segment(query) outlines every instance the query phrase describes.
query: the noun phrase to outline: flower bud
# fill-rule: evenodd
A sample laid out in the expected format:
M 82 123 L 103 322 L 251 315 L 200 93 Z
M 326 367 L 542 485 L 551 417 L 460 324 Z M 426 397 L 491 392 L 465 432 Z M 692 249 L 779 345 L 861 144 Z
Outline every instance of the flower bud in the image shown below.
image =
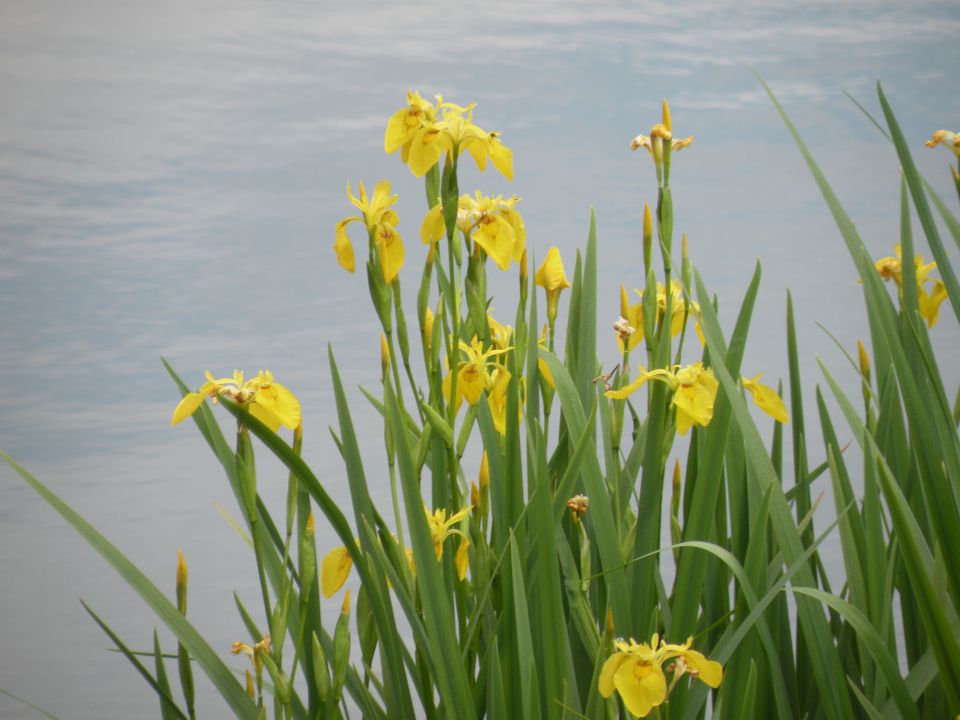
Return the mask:
M 870 379 L 870 366 L 869 357 L 865 348 L 862 342 L 858 340 L 858 352 L 860 372 L 868 383 Z
M 672 133 L 672 124 L 670 112 L 668 103 L 665 98 L 662 103 L 662 124 L 666 129 L 668 131 Z
M 381 333 L 380 341 L 380 351 L 381 365 L 382 379 L 386 378 L 389 372 L 390 364 L 390 349 L 386 339 L 385 335 Z
M 648 272 L 651 266 L 652 258 L 652 245 L 653 227 L 652 214 L 648 203 L 644 203 L 643 231 L 642 240 L 644 266 L 645 272 Z
M 187 607 L 186 595 L 187 591 L 187 567 L 182 552 L 178 549 L 178 561 L 176 575 L 176 595 L 178 611 L 185 616 Z

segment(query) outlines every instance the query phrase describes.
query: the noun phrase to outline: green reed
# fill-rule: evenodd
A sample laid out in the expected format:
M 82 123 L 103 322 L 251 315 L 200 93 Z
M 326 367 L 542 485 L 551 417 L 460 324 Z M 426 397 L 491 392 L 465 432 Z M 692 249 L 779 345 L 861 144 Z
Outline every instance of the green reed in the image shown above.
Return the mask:
M 2 455 L 141 595 L 178 640 L 177 655 L 133 652 L 91 609 L 87 610 L 158 694 L 162 718 L 196 717 L 192 672 L 202 670 L 237 717 L 504 718 L 716 717 L 940 718 L 960 713 L 960 557 L 953 550 L 960 539 L 960 396 L 951 404 L 928 336 L 944 300 L 960 318 L 960 291 L 929 203 L 960 246 L 960 224 L 919 173 L 881 89 L 883 116 L 903 172 L 899 254 L 874 261 L 788 118 L 771 95 L 814 174 L 862 281 L 872 355 L 843 338 L 861 375 L 862 408 L 853 403 L 821 363 L 824 380 L 844 416 L 832 417 L 818 385 L 814 426 L 805 421 L 792 300 L 787 295 L 787 403 L 743 361 L 762 270 L 757 263 L 728 334 L 717 320 L 717 305 L 675 229 L 671 176 L 694 139 L 674 137 L 670 111 L 632 146 L 649 154 L 659 187 L 638 244 L 644 276 L 622 280 L 640 289 L 634 299 L 622 288 L 619 312 L 598 305 L 598 243 L 594 216 L 569 278 L 556 247 L 531 278 L 532 254 L 517 197 L 461 194 L 464 161 L 513 177 L 513 156 L 499 136 L 474 124 L 474 109 L 409 93 L 408 105 L 389 119 L 384 144 L 424 181 L 428 207 L 419 230 L 426 256 L 418 277 L 398 229 L 397 199 L 386 180 L 348 195 L 358 213 L 336 223 L 334 251 L 341 268 L 354 273 L 357 259 L 347 227 L 356 222 L 366 229 L 366 277 L 381 330 L 381 388 L 349 400 L 332 347 L 329 352 L 337 418 L 333 438 L 346 468 L 353 514 L 344 515 L 300 453 L 304 440 L 297 397 L 268 373 L 208 380 L 193 393 L 167 365 L 183 399 L 172 420 L 192 418 L 222 466 L 243 516 L 237 531 L 247 536 L 257 561 L 261 608 L 234 601 L 249 641 L 234 643 L 232 661 L 207 643 L 186 617 L 187 569 L 180 557 L 173 603 L 114 546 L 7 455 Z M 287 504 L 271 513 L 258 493 L 254 441 L 289 468 Z M 365 464 L 350 407 L 368 401 L 382 419 L 387 467 Z M 491 317 L 487 273 L 514 273 L 520 300 L 511 316 Z M 812 482 L 827 476 L 838 512 L 827 527 L 815 528 Z M 847 579 L 831 588 L 819 552 L 822 541 L 838 537 Z M 225 436 L 207 399 L 218 401 L 236 420 L 234 442 Z M 863 467 L 850 467 L 839 438 L 851 435 L 863 451 Z M 315 524 L 327 522 L 343 546 L 316 548 Z M 373 503 L 367 476 L 392 489 L 389 509 Z M 936 265 L 919 260 L 912 225 L 915 215 Z M 615 344 L 621 353 L 615 368 L 601 368 L 597 349 Z M 323 618 L 321 597 L 344 594 L 339 615 Z M 808 432 L 819 427 L 826 454 L 811 459 Z M 791 433 L 793 478 L 784 478 L 784 429 Z M 773 418 L 757 426 L 747 400 Z M 930 141 L 960 152 L 943 130 Z M 415 289 L 415 326 L 403 305 Z M 172 682 L 165 666 L 175 656 L 179 682 Z

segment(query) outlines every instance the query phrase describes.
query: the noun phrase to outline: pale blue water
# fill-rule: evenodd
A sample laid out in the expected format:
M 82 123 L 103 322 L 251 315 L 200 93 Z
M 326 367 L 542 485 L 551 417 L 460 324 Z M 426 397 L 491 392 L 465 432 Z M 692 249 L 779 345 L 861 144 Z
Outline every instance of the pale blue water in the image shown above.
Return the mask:
M 757 256 L 764 263 L 764 279 L 745 369 L 773 381 L 785 375 L 784 286 L 793 288 L 810 401 L 817 353 L 849 383 L 842 356 L 814 323 L 819 320 L 850 349 L 866 327 L 856 278 L 816 187 L 750 68 L 763 73 L 799 126 L 871 248 L 888 255 L 897 239 L 898 165 L 888 145 L 841 93 L 846 89 L 875 111 L 874 82 L 881 78 L 924 172 L 951 202 L 946 153 L 921 146 L 933 129 L 960 129 L 960 108 L 955 79 L 960 12 L 954 3 L 650 4 L 583 3 L 353 5 L 283 2 L 36 2 L 0 4 L 0 172 L 0 445 L 82 512 L 165 589 L 172 591 L 177 548 L 190 564 L 191 616 L 222 652 L 244 635 L 230 596 L 234 588 L 254 606 L 255 580 L 244 546 L 215 511 L 214 502 L 236 512 L 227 484 L 194 428 L 167 424 L 178 395 L 158 361 L 166 356 L 192 385 L 204 371 L 269 368 L 304 402 L 307 455 L 337 497 L 347 498 L 340 463 L 325 427 L 334 421 L 326 349 L 332 343 L 349 387 L 377 384 L 377 327 L 363 279 L 338 270 L 331 248 L 334 222 L 350 212 L 343 185 L 389 177 L 398 193 L 410 275 L 424 256 L 416 236 L 424 208 L 422 188 L 395 157 L 382 154 L 383 128 L 410 88 L 477 105 L 477 123 L 499 131 L 516 156 L 516 181 L 468 170 L 461 188 L 520 194 L 530 242 L 539 258 L 555 243 L 569 263 L 584 239 L 590 205 L 598 212 L 601 280 L 610 323 L 616 318 L 618 284 L 639 285 L 641 202 L 656 200 L 652 167 L 627 144 L 658 119 L 660 98 L 669 97 L 676 131 L 697 141 L 676 158 L 673 178 L 678 230 L 688 232 L 694 261 L 731 316 Z M 155 621 L 110 569 L 13 473 L 0 469 L 0 686 L 64 718 L 125 718 L 157 715 L 148 689 L 78 605 L 83 597 L 134 646 L 147 648 Z M 383 485 L 379 429 L 362 436 L 373 483 Z M 957 323 L 947 311 L 933 335 L 945 353 L 960 348 Z M 35 718 L 41 715 L 0 695 L 0 718 Z M 203 717 L 226 715 L 201 678 Z M 282 472 L 267 464 L 265 493 L 282 497 Z M 359 423 L 371 419 L 358 392 L 352 392 Z

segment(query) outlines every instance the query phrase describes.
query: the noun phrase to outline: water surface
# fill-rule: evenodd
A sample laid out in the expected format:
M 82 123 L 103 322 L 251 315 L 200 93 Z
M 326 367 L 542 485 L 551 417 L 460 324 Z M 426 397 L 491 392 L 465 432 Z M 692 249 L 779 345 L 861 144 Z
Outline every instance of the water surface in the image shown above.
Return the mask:
M 872 251 L 888 255 L 897 239 L 898 173 L 893 151 L 842 93 L 846 90 L 876 111 L 874 84 L 881 79 L 923 171 L 949 200 L 947 154 L 923 149 L 922 142 L 936 128 L 960 129 L 960 102 L 954 89 L 960 10 L 952 3 L 885 4 L 649 3 L 630 8 L 616 3 L 351 4 L 224 2 L 36 2 L 0 5 L 0 382 L 0 444 L 93 522 L 164 588 L 172 592 L 177 548 L 183 549 L 191 570 L 190 615 L 219 649 L 244 636 L 230 593 L 256 604 L 253 568 L 243 546 L 214 507 L 237 511 L 218 466 L 191 425 L 167 425 L 178 395 L 158 361 L 163 355 L 194 385 L 204 371 L 269 368 L 299 395 L 305 409 L 306 455 L 336 497 L 346 500 L 345 477 L 325 427 L 333 421 L 327 350 L 332 344 L 349 388 L 378 383 L 377 328 L 362 277 L 340 272 L 331 249 L 334 223 L 349 212 L 344 183 L 390 178 L 401 197 L 399 212 L 411 270 L 424 259 L 416 234 L 424 208 L 422 189 L 396 157 L 382 154 L 383 128 L 410 88 L 477 105 L 477 123 L 499 131 L 516 156 L 516 181 L 467 170 L 460 186 L 521 195 L 530 244 L 538 257 L 557 244 L 569 264 L 585 238 L 589 207 L 598 213 L 602 323 L 615 320 L 618 284 L 641 285 L 639 233 L 642 203 L 655 201 L 654 173 L 646 158 L 628 151 L 629 139 L 658 120 L 660 98 L 670 98 L 676 131 L 697 141 L 676 158 L 673 177 L 678 230 L 689 234 L 693 258 L 729 320 L 758 257 L 765 273 L 745 368 L 773 382 L 786 375 L 783 324 L 786 286 L 793 290 L 810 403 L 818 353 L 849 384 L 854 377 L 817 320 L 851 349 L 866 323 L 855 275 L 817 189 L 752 71 L 763 74 L 800 127 Z M 1 686 L 64 718 L 155 716 L 150 692 L 83 611 L 77 599 L 87 600 L 131 645 L 147 648 L 156 622 L 106 565 L 14 474 L 0 473 Z M 933 337 L 946 353 L 960 348 L 958 326 L 947 310 Z M 381 437 L 376 429 L 360 437 L 376 487 Z M 271 499 L 282 497 L 282 472 L 267 462 L 263 485 Z M 37 718 L 39 714 L 0 695 L 0 717 Z M 226 716 L 201 678 L 201 716 Z M 352 392 L 359 423 L 376 428 L 359 392 Z M 493 283 L 510 309 L 512 278 Z M 950 392 L 960 377 L 945 365 Z M 319 528 L 322 547 L 332 541 L 328 528 Z M 615 361 L 612 339 L 603 361 Z

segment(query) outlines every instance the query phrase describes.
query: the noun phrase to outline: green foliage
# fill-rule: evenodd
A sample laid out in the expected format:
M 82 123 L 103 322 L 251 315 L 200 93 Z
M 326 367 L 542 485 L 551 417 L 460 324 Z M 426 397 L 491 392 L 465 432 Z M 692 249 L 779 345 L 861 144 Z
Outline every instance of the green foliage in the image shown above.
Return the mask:
M 8 456 L 2 457 L 136 589 L 178 639 L 177 663 L 185 709 L 180 709 L 155 638 L 153 673 L 89 607 L 90 614 L 157 693 L 163 717 L 194 717 L 192 666 L 202 668 L 237 717 L 339 718 L 356 709 L 365 717 L 612 718 L 651 713 L 664 718 L 742 718 L 948 717 L 960 712 L 960 468 L 957 422 L 929 338 L 931 315 L 925 284 L 944 289 L 954 316 L 960 316 L 960 290 L 927 199 L 960 243 L 960 224 L 919 175 L 882 89 L 880 104 L 903 172 L 899 292 L 893 300 L 849 217 L 772 93 L 833 215 L 863 287 L 874 361 L 860 360 L 864 407 L 857 410 L 826 367 L 821 370 L 849 430 L 839 430 L 818 387 L 815 402 L 825 457 L 811 458 L 792 302 L 787 296 L 786 335 L 793 483 L 783 478 L 783 427 L 756 422 L 748 398 L 773 417 L 787 411 L 778 391 L 740 376 L 762 272 L 757 263 L 729 335 L 719 323 L 717 302 L 688 256 L 686 237 L 677 263 L 670 167 L 689 140 L 671 139 L 669 110 L 640 145 L 648 148 L 657 174 L 656 234 L 645 230 L 643 297 L 632 307 L 624 294 L 617 328 L 622 356 L 611 372 L 600 369 L 598 344 L 618 341 L 598 329 L 599 248 L 594 214 L 570 281 L 554 248 L 534 277 L 545 293 L 547 324 L 540 338 L 537 289 L 532 284 L 515 200 L 459 196 L 462 149 L 512 177 L 512 154 L 457 107 L 437 108 L 417 97 L 389 123 L 395 149 L 422 136 L 403 136 L 410 116 L 448 144 L 425 178 L 428 209 L 440 202 L 442 232 L 414 284 L 420 342 L 409 342 L 401 282 L 411 270 L 387 280 L 386 263 L 397 263 L 382 229 L 394 232 L 389 186 L 363 210 L 371 239 L 367 270 L 375 311 L 383 327 L 382 388 L 363 393 L 382 419 L 387 468 L 367 468 L 333 348 L 329 352 L 337 419 L 333 436 L 346 470 L 353 513 L 344 514 L 300 454 L 303 433 L 282 440 L 268 406 L 272 380 L 203 386 L 236 418 L 236 444 L 231 448 L 206 402 L 192 416 L 225 471 L 258 564 L 262 608 L 236 607 L 251 641 L 234 647 L 249 658 L 246 689 L 186 619 L 186 568 L 174 605 L 101 535 Z M 501 267 L 518 261 L 519 301 L 512 328 L 489 318 L 488 255 Z M 285 512 L 271 515 L 257 492 L 255 439 L 290 470 Z M 817 534 L 811 482 L 828 476 L 838 516 Z M 936 260 L 940 281 L 914 272 L 913 212 Z M 353 613 L 348 590 L 338 619 L 322 619 L 320 595 L 336 594 L 355 568 L 359 590 Z M 847 579 L 839 589 L 829 587 L 820 545 L 836 533 Z M 368 475 L 392 487 L 392 508 L 378 508 L 370 497 Z M 343 548 L 315 548 L 314 523 L 329 522 Z M 838 438 L 851 433 L 862 449 L 863 469 L 851 467 Z M 337 259 L 352 270 L 353 245 L 338 235 Z M 556 348 L 561 303 L 566 301 L 565 346 Z M 463 460 L 483 452 L 484 466 L 478 476 Z M 167 365 L 186 402 L 194 396 Z M 651 247 L 661 250 L 662 274 L 654 270 Z

